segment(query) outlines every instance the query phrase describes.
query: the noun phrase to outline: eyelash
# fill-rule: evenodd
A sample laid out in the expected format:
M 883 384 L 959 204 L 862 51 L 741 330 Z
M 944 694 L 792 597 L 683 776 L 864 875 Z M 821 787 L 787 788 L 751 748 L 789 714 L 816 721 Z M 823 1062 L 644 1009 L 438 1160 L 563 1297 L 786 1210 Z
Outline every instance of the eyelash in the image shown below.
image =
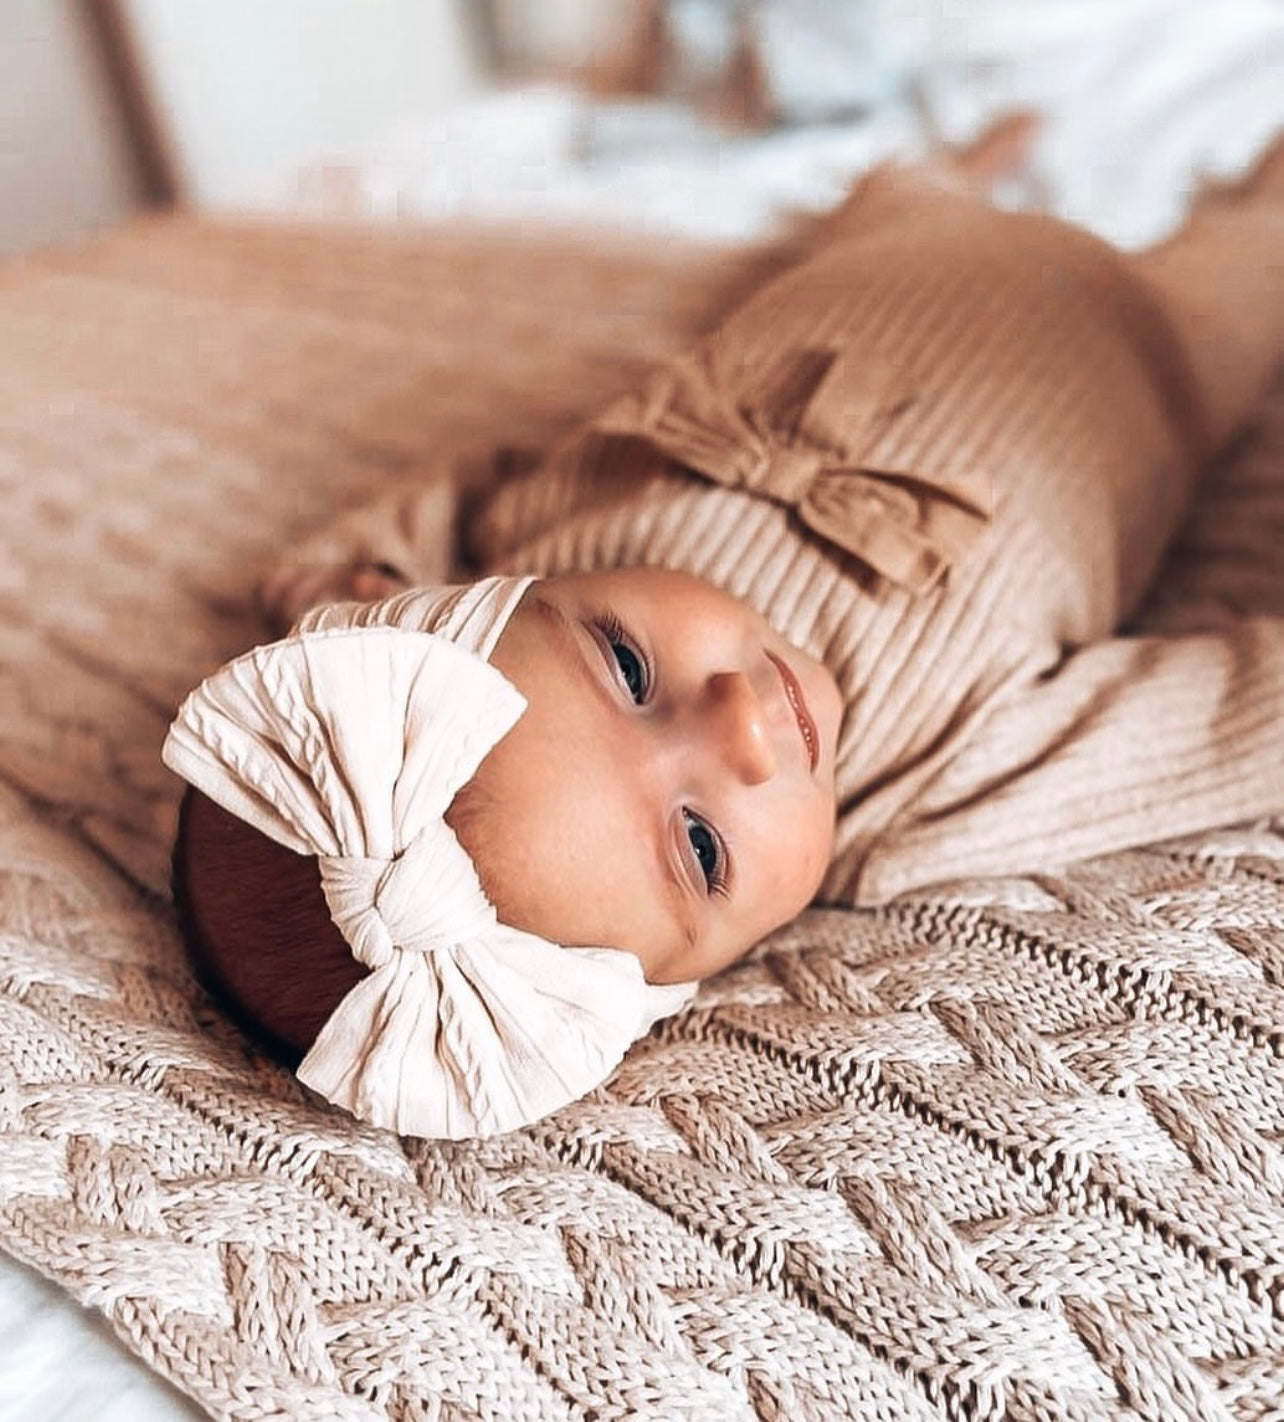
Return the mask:
M 697 826 L 708 833 L 714 845 L 714 864 L 707 871 L 693 843 L 691 847 L 705 879 L 707 890 L 711 895 L 726 897 L 728 890 L 728 857 L 725 843 L 719 833 L 701 817 L 684 808 L 682 821 L 687 829 L 688 841 L 691 842 L 690 827 Z
M 615 660 L 617 674 L 626 692 L 636 705 L 644 705 L 649 700 L 654 682 L 653 669 L 649 658 L 615 615 L 608 612 L 599 615 L 595 620 L 595 625 Z M 716 829 L 700 816 L 684 807 L 682 813 L 689 844 L 706 884 L 706 891 L 712 895 L 727 896 L 729 858 L 725 842 Z M 707 869 L 691 838 L 691 827 L 697 827 L 707 833 L 713 845 L 714 863 Z M 641 685 L 636 693 L 632 690 L 619 649 L 623 650 L 636 661 L 640 674 Z
M 650 659 L 614 614 L 605 613 L 596 618 L 596 626 L 607 643 L 616 663 L 617 672 L 626 692 L 637 705 L 643 705 L 649 700 L 653 684 L 653 671 Z M 642 685 L 636 695 L 629 685 L 617 648 L 623 647 L 637 662 L 641 673 Z

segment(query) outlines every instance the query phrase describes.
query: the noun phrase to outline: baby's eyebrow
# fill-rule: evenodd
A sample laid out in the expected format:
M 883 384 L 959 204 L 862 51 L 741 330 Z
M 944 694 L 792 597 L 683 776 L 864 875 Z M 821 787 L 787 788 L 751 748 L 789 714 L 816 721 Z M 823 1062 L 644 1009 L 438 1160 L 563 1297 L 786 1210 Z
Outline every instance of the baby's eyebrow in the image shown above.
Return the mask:
M 577 620 L 561 606 L 535 596 L 532 600 L 533 610 L 543 619 L 550 634 L 553 652 L 581 682 L 589 693 L 602 704 L 609 706 L 609 699 L 600 680 L 594 676 L 584 657 L 582 641 L 577 632 Z
M 580 663 L 573 621 L 563 608 L 535 594 L 530 600 L 531 608 L 545 623 L 553 638 L 555 648 L 562 656 Z

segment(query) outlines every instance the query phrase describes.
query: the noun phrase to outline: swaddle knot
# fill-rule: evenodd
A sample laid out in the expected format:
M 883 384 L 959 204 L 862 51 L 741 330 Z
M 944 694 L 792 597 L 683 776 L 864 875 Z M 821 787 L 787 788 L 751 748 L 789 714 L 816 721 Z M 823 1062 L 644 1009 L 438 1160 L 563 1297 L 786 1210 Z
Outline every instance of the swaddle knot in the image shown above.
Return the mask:
M 914 427 L 930 423 L 931 397 L 907 380 L 906 374 L 872 352 L 841 347 L 782 350 L 767 369 L 748 371 L 734 343 L 712 338 L 693 354 L 671 361 L 652 374 L 641 394 L 621 397 L 590 426 L 600 452 L 614 441 L 631 448 L 640 441 L 684 469 L 728 488 L 750 490 L 791 510 L 816 535 L 910 592 L 928 592 L 980 536 L 992 514 L 994 492 L 987 472 L 958 457 L 923 463 L 913 442 L 894 438 L 909 412 L 915 412 Z

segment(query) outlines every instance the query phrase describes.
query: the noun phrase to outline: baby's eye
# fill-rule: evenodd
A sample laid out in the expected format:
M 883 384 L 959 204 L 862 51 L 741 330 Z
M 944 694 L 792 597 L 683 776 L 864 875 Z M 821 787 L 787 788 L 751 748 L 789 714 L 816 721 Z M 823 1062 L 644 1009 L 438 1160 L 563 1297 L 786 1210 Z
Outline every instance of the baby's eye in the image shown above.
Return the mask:
M 646 684 L 645 667 L 637 653 L 625 642 L 611 642 L 611 648 L 620 670 L 621 675 L 635 703 L 641 704 L 645 698 Z
M 623 683 L 634 703 L 640 705 L 646 701 L 650 691 L 651 680 L 650 667 L 645 657 L 616 618 L 607 616 L 600 622 L 601 630 L 616 664 Z
M 690 843 L 705 879 L 707 888 L 711 892 L 725 892 L 727 871 L 725 846 L 716 831 L 702 819 L 689 810 L 683 810 L 685 826 Z

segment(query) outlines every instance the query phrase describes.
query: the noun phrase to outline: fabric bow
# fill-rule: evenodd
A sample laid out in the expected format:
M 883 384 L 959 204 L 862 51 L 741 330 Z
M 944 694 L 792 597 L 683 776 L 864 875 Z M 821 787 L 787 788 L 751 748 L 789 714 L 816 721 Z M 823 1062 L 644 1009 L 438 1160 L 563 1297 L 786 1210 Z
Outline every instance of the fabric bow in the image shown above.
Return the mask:
M 575 1099 L 604 1080 L 636 1037 L 691 998 L 693 985 L 647 985 L 636 956 L 611 948 L 565 948 L 499 922 L 469 857 L 442 816 L 456 793 L 525 710 L 524 698 L 492 665 L 443 637 L 391 627 L 362 627 L 297 635 L 253 651 L 223 667 L 187 697 L 162 751 L 166 764 L 202 792 L 282 845 L 319 858 L 321 883 L 333 920 L 369 972 L 340 1002 L 297 1071 L 304 1083 L 364 1120 L 407 1134 L 458 1139 L 515 1129 Z
M 987 523 L 992 513 L 992 489 L 985 473 L 933 449 L 929 471 L 914 440 L 887 440 L 888 431 L 913 407 L 929 404 L 922 392 L 907 388 L 904 375 L 875 353 L 833 349 L 792 351 L 769 372 L 750 377 L 723 346 L 713 342 L 657 371 L 642 396 L 624 396 L 592 424 L 599 438 L 646 441 L 668 458 L 724 486 L 757 491 L 789 507 L 815 533 L 915 593 L 930 588 Z

